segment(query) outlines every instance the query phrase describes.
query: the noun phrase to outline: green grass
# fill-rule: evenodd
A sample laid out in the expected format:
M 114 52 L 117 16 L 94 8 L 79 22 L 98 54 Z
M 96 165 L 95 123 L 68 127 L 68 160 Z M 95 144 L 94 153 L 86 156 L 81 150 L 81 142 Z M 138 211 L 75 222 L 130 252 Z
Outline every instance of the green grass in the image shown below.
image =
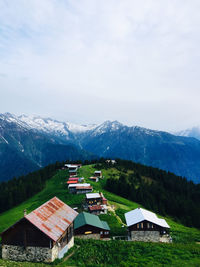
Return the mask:
M 102 241 L 88 240 L 90 241 L 82 240 L 76 240 L 76 244 L 80 246 L 76 253 L 68 260 L 68 264 L 72 266 L 139 266 L 196 266 L 200 266 L 200 247 L 192 246 L 190 245 L 172 244 L 144 243 L 140 242 L 112 241 Z M 62 266 L 66 266 L 65 263 L 59 265 Z
M 66 182 L 67 171 L 63 170 L 61 170 L 57 172 L 57 173 L 54 177 L 47 181 L 46 186 L 41 192 L 37 194 L 33 197 L 24 202 L 18 206 L 11 209 L 1 214 L 0 215 L 0 232 L 1 232 L 14 223 L 23 217 L 23 212 L 26 208 L 28 213 L 35 209 L 53 197 L 56 196 L 66 203 L 70 206 L 73 207 L 77 207 L 75 206 L 81 207 L 81 204 L 84 198 L 84 195 L 72 195 L 68 193 Z
M 66 262 L 60 261 L 52 265 L 55 266 L 140 266 L 200 266 L 200 245 L 195 243 L 200 241 L 200 230 L 184 226 L 167 217 L 166 219 L 171 228 L 171 233 L 174 243 L 172 244 L 159 244 L 132 242 L 116 241 L 89 241 L 75 240 L 79 246 L 74 255 Z M 66 182 L 67 170 L 58 171 L 56 175 L 47 181 L 45 189 L 18 206 L 1 214 L 0 215 L 0 232 L 1 232 L 24 216 L 22 210 L 27 209 L 28 213 L 30 212 L 51 198 L 56 196 L 67 204 L 72 207 L 78 207 L 81 212 L 81 204 L 86 195 L 73 195 L 68 193 Z M 82 167 L 79 171 L 79 176 L 85 177 L 86 182 L 89 182 L 94 188 L 94 192 L 102 191 L 108 200 L 109 204 L 114 206 L 116 215 L 125 223 L 124 213 L 137 207 L 142 206 L 137 203 L 133 202 L 109 192 L 103 189 L 108 177 L 112 176 L 119 177 L 119 171 L 113 169 L 103 170 L 104 179 L 100 179 L 99 183 L 91 182 L 88 178 L 94 174 L 94 166 L 90 165 Z M 116 235 L 126 235 L 126 228 L 122 227 L 122 223 L 115 217 L 113 212 L 110 212 L 106 215 L 100 215 L 100 219 L 107 221 L 111 229 L 111 236 Z M 31 267 L 34 266 L 38 267 L 49 266 L 49 264 L 35 263 L 26 263 L 7 261 L 0 259 L 0 266 L 8 267 L 13 266 Z

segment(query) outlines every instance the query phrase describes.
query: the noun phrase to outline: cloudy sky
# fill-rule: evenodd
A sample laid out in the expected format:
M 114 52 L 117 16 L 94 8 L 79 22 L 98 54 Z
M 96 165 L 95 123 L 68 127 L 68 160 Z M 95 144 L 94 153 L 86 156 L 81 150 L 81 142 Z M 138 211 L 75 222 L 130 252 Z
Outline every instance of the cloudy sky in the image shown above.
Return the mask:
M 33 114 L 78 123 L 99 123 L 105 120 L 118 120 L 126 124 L 171 131 L 184 129 L 196 125 L 200 125 L 200 6 L 200 0 L 97 0 L 0 0 L 0 113 L 9 112 L 17 114 Z

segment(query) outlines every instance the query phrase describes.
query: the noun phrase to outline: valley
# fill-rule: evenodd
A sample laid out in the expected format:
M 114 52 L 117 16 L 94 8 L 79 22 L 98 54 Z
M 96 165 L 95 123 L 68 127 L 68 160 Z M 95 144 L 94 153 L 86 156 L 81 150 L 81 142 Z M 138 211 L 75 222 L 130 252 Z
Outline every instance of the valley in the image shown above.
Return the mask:
M 45 166 L 56 161 L 69 160 L 86 160 L 97 159 L 101 157 L 108 158 L 119 158 L 129 160 L 175 173 L 177 175 L 184 177 L 197 183 L 200 183 L 200 141 L 196 138 L 181 136 L 177 136 L 166 132 L 153 130 L 135 126 L 127 126 L 117 121 L 107 121 L 98 125 L 77 125 L 72 123 L 62 122 L 48 118 L 28 116 L 23 115 L 18 117 L 10 113 L 0 114 L 0 181 L 8 180 Z

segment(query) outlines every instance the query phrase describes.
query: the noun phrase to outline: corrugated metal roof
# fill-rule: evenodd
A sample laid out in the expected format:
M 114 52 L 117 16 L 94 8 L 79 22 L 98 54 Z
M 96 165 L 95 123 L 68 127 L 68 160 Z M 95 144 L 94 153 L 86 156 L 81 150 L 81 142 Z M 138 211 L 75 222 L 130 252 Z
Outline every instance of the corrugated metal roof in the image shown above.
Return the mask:
M 94 206 L 89 206 L 88 209 L 92 211 L 97 210 L 103 210 L 104 208 L 100 205 L 92 205 Z
M 170 227 L 164 219 L 159 219 L 156 215 L 156 214 L 147 210 L 140 208 L 138 208 L 129 212 L 125 213 L 125 217 L 126 221 L 128 227 L 132 225 L 136 224 L 145 220 L 146 220 L 162 227 L 166 228 L 170 228 Z
M 76 190 L 87 189 L 93 189 L 93 187 L 91 186 L 86 186 L 88 187 L 84 186 L 76 186 Z
M 67 181 L 67 184 L 77 184 L 79 182 L 76 180 L 70 180 L 72 181 Z
M 93 173 L 101 173 L 101 171 L 96 171 Z
M 98 193 L 88 193 L 90 194 L 86 194 L 86 198 L 89 199 L 97 198 L 101 198 L 101 195 Z
M 81 178 L 76 177 L 72 177 L 67 180 L 71 181 L 77 181 Z
M 24 217 L 53 240 L 57 241 L 60 237 L 66 230 L 68 227 L 74 220 L 78 214 L 77 212 L 56 197 L 55 197 L 45 203 Z
M 85 183 L 81 184 L 81 183 L 77 184 L 72 184 L 67 187 L 69 188 L 78 186 L 87 187 L 91 185 L 87 183 Z

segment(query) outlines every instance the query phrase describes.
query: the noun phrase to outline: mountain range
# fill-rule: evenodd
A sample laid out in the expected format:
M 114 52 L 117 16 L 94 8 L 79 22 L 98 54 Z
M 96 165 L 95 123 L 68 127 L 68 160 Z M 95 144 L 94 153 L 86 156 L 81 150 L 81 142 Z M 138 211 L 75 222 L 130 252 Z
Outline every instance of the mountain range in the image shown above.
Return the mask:
M 14 176 L 18 176 L 39 168 L 56 161 L 69 160 L 80 160 L 93 159 L 98 157 L 127 159 L 137 162 L 169 171 L 192 180 L 197 183 L 200 182 L 200 141 L 195 138 L 175 135 L 161 131 L 157 131 L 135 126 L 130 127 L 122 124 L 117 121 L 106 121 L 102 124 L 80 125 L 66 122 L 62 122 L 48 118 L 44 118 L 37 116 L 28 116 L 24 115 L 18 116 L 8 113 L 0 114 L 0 180 L 7 180 Z

